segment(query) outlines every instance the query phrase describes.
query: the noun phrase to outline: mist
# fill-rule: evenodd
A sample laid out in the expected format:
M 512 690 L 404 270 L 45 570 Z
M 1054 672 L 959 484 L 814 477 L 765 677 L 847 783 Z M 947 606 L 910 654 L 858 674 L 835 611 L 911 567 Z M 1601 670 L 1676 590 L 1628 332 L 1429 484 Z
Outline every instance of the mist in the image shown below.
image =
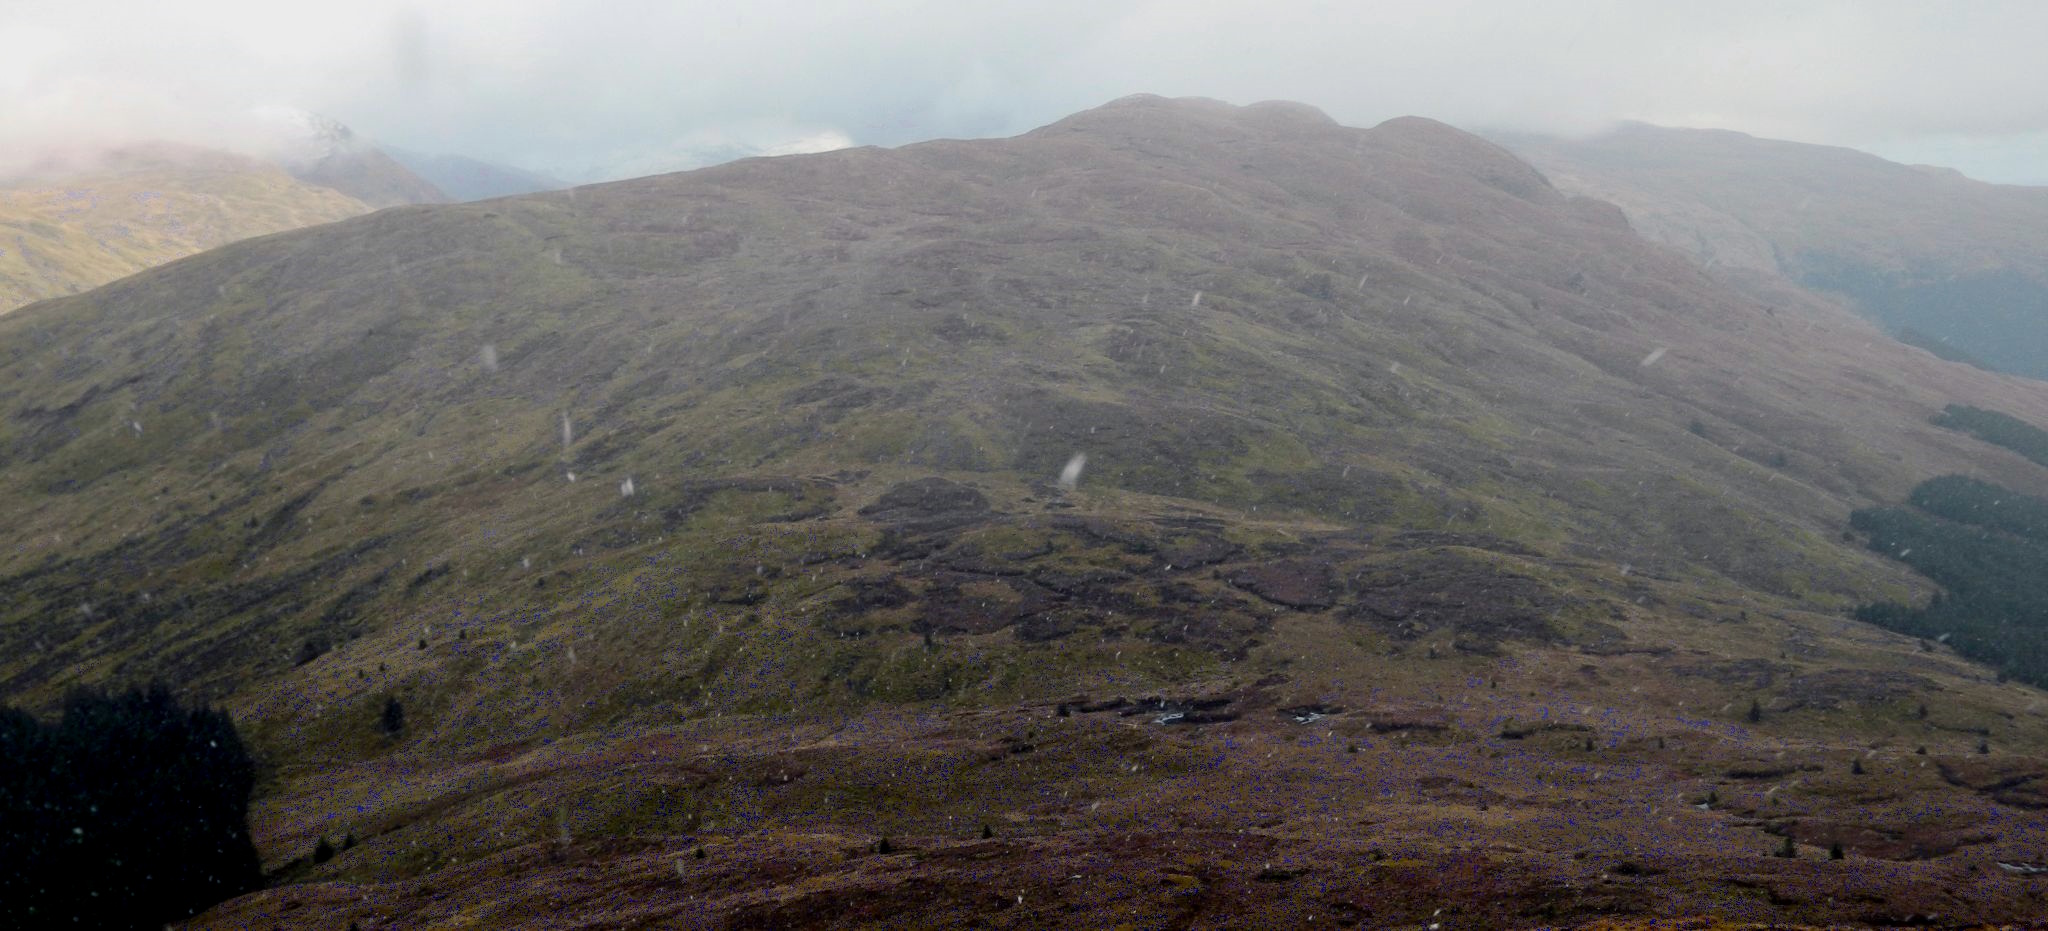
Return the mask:
M 1585 134 L 1622 120 L 1731 129 L 1800 141 L 1848 145 L 1918 162 L 1936 158 L 1986 180 L 2041 181 L 2048 147 L 2048 97 L 2010 93 L 2048 78 L 2034 45 L 2048 30 L 2048 7 L 2025 3 L 1734 3 L 1692 8 L 1612 2 L 1395 4 L 1198 2 L 959 4 L 882 0 L 744 5 L 631 1 L 594 6 L 537 0 L 421 4 L 379 0 L 344 7 L 209 0 L 170 7 L 37 0 L 0 9 L 0 163 L 40 150 L 158 139 L 247 150 L 265 144 L 245 115 L 256 106 L 288 106 L 319 112 L 392 146 L 485 158 L 581 182 L 683 168 L 743 155 L 1016 133 L 1128 93 L 1304 100 L 1353 125 L 1416 113 L 1469 128 Z

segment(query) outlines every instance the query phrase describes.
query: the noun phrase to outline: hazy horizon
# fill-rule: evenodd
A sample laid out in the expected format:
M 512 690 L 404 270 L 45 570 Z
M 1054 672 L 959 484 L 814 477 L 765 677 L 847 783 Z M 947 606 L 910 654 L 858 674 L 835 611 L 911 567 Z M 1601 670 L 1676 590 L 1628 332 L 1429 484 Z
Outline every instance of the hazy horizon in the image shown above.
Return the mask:
M 1014 134 L 1131 93 L 1307 102 L 1354 126 L 1414 113 L 1470 129 L 1585 135 L 1621 121 L 1737 130 L 1759 136 L 1859 148 L 1894 160 L 1944 165 L 1989 182 L 2048 184 L 2048 102 L 2007 92 L 2048 78 L 2031 38 L 2048 32 L 2048 7 L 2019 3 L 1734 3 L 1699 11 L 1586 0 L 1535 7 L 1494 3 L 1396 4 L 1363 9 L 1335 3 L 1054 3 L 957 6 L 906 1 L 788 3 L 749 7 L 633 0 L 592 10 L 546 0 L 430 3 L 376 0 L 348 8 L 210 0 L 166 10 L 98 0 L 29 0 L 0 11 L 9 50 L 0 74 L 0 163 L 40 149 L 161 139 L 247 150 L 251 108 L 282 105 L 321 113 L 389 146 L 484 159 L 581 182 L 684 169 L 740 156 Z

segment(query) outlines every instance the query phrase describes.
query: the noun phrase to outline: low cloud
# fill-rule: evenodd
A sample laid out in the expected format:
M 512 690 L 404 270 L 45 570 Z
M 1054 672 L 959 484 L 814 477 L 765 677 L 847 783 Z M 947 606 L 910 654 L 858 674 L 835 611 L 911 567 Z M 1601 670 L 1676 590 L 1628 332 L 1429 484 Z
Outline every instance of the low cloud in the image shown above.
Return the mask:
M 2031 3 L 1749 2 L 1691 5 L 1575 0 L 1539 4 L 1459 2 L 1364 4 L 1315 0 L 974 3 L 879 0 L 757 4 L 634 0 L 582 5 L 556 0 L 375 0 L 322 7 L 239 0 L 200 0 L 158 8 L 110 0 L 17 0 L 0 9 L 0 162 L 37 147 L 148 138 L 248 146 L 237 116 L 260 104 L 285 104 L 328 114 L 371 136 L 416 150 L 458 152 L 586 179 L 678 167 L 690 159 L 1015 133 L 1131 92 L 1306 101 L 1353 125 L 1414 112 L 1470 127 L 1585 133 L 1624 119 L 1730 128 L 1779 137 L 1870 147 L 1944 138 L 1974 140 L 1952 150 L 1983 164 L 2000 163 L 2000 144 L 2048 132 L 2048 98 L 2024 92 L 2048 82 L 2036 44 L 2048 31 L 2048 5 Z

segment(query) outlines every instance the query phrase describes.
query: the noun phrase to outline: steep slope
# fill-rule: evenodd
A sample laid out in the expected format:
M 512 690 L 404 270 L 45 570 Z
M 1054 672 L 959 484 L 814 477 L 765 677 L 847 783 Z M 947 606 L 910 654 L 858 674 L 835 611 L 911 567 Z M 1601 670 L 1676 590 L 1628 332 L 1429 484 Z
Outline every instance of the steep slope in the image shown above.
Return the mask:
M 369 211 L 367 204 L 328 188 L 296 180 L 275 166 L 219 152 L 158 145 L 130 148 L 96 156 L 83 168 L 38 172 L 0 182 L 0 313 L 45 298 L 74 294 L 155 265 L 241 239 L 348 218 Z
M 469 201 L 563 189 L 569 184 L 541 173 L 458 155 L 422 153 L 386 146 L 382 150 L 405 167 L 456 201 Z
M 473 205 L 402 209 L 222 249 L 0 320 L 0 505 L 17 544 L 0 555 L 0 697 L 45 703 L 70 682 L 161 676 L 228 701 L 271 767 L 255 831 L 281 887 L 223 906 L 199 927 L 389 919 L 494 924 L 705 922 L 737 927 L 1267 924 L 1306 912 L 1375 927 L 1447 914 L 1487 927 L 1577 922 L 1599 914 L 1733 916 L 1858 921 L 1995 920 L 2031 914 L 2029 880 L 1997 871 L 2041 843 L 2042 696 L 1928 645 L 1844 619 L 1857 603 L 1925 596 L 1926 584 L 1846 534 L 1847 514 L 1954 471 L 2044 495 L 2048 471 L 1927 419 L 1954 401 L 2048 423 L 2048 389 L 1906 348 L 1833 305 L 1792 294 L 1766 307 L 1636 236 L 1613 206 L 1564 195 L 1502 149 L 1425 119 L 1346 129 L 1308 107 L 1137 97 L 1013 138 L 781 158 Z M 326 864 L 292 859 L 344 832 L 358 842 Z M 1787 837 L 1805 863 L 1771 860 Z
M 1854 150 L 1761 139 L 1734 132 L 1678 129 L 1631 124 L 1582 141 L 1507 135 L 1499 140 L 1542 170 L 1562 188 L 1617 203 L 1645 235 L 1691 254 L 1704 263 L 1772 272 L 1848 298 L 1873 319 L 2007 371 L 2048 379 L 2048 214 L 2048 189 L 1974 182 L 1953 171 L 1894 163 Z

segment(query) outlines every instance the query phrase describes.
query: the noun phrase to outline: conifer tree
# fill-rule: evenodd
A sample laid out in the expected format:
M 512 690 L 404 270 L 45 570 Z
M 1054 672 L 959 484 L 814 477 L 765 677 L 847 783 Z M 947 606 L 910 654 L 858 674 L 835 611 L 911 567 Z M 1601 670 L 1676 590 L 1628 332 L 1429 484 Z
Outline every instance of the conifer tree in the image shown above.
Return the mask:
M 405 716 L 403 707 L 396 697 L 387 697 L 380 716 L 380 728 L 386 735 L 395 736 L 405 728 Z
M 222 900 L 261 886 L 261 872 L 245 819 L 255 770 L 230 719 L 219 711 L 184 706 L 167 688 L 156 686 L 116 694 L 89 688 L 68 695 L 57 723 L 49 726 L 22 712 L 0 707 L 0 902 L 6 918 L 27 927 L 156 927 L 188 917 Z

